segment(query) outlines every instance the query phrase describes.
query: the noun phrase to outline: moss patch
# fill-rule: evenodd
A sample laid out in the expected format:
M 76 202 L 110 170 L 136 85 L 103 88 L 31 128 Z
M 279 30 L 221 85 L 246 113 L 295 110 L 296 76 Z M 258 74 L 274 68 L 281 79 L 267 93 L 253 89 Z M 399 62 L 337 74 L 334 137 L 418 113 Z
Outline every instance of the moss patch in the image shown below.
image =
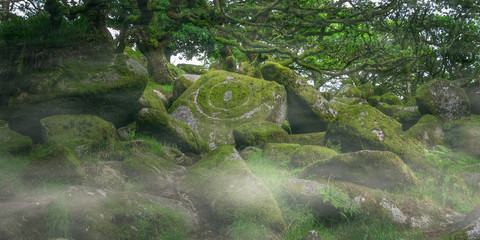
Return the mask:
M 274 123 L 268 122 L 264 123 L 251 123 L 243 125 L 234 129 L 233 133 L 235 140 L 236 147 L 242 149 L 248 146 L 263 146 L 268 143 L 275 142 L 289 142 L 289 136 L 287 132 L 280 126 Z
M 437 145 L 444 145 L 443 139 L 444 135 L 442 128 L 442 124 L 439 119 L 432 115 L 427 114 L 422 116 L 418 123 L 406 131 L 406 135 L 410 137 L 414 138 L 418 140 L 427 146 L 433 148 Z
M 335 151 L 326 147 L 310 145 L 302 145 L 286 143 L 270 143 L 264 147 L 263 157 L 270 159 L 283 165 L 289 166 L 293 168 L 304 167 L 310 164 L 315 162 L 324 160 L 338 154 Z
M 325 142 L 325 132 L 320 132 L 316 133 L 295 134 L 290 135 L 290 139 L 289 143 L 304 145 L 313 145 L 324 146 Z
M 149 195 L 130 192 L 122 192 L 109 190 L 80 187 L 74 188 L 73 187 L 66 190 L 66 198 L 68 210 L 72 218 L 70 226 L 69 225 L 72 238 L 79 239 L 173 239 L 188 239 L 194 228 L 195 217 L 177 201 L 158 198 Z
M 0 156 L 8 153 L 15 154 L 19 154 L 27 152 L 32 145 L 32 139 L 26 136 L 20 134 L 10 129 L 7 122 L 3 120 L 0 120 Z
M 382 95 L 381 94 L 380 100 L 381 102 L 386 103 L 392 105 L 396 105 L 403 106 L 403 104 L 399 97 L 398 96 L 394 94 L 389 92 L 390 93 L 386 93 Z
M 143 107 L 155 109 L 166 112 L 166 107 L 168 104 L 168 100 L 166 96 L 159 90 L 160 86 L 158 85 L 156 86 L 150 82 L 148 83 L 142 95 L 140 100 L 139 100 Z
M 199 75 L 204 74 L 208 72 L 208 69 L 205 67 L 201 65 L 185 64 L 178 64 L 177 67 L 178 68 L 188 74 L 194 74 Z

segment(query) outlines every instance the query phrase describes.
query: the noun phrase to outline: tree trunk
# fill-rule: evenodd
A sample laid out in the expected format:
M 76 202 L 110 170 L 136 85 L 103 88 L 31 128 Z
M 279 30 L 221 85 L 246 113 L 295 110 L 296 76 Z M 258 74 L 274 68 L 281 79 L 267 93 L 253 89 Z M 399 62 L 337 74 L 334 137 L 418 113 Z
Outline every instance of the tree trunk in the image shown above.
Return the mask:
M 0 11 L 0 23 L 5 21 L 8 20 L 9 10 L 10 4 L 10 0 L 1 0 L 1 7 L 2 7 Z
M 96 35 L 95 37 L 96 41 L 106 43 L 106 45 L 110 45 L 113 43 L 113 39 L 110 33 L 107 28 L 108 16 L 109 11 L 112 0 L 87 0 L 85 3 L 84 16 L 90 24 L 92 33 Z
M 165 47 L 159 46 L 158 48 L 150 50 L 146 53 L 144 53 L 147 59 L 148 63 L 148 67 L 149 75 L 153 77 L 153 82 L 160 84 L 170 84 L 172 81 L 172 75 L 169 70 L 167 64 L 168 62 L 165 53 Z

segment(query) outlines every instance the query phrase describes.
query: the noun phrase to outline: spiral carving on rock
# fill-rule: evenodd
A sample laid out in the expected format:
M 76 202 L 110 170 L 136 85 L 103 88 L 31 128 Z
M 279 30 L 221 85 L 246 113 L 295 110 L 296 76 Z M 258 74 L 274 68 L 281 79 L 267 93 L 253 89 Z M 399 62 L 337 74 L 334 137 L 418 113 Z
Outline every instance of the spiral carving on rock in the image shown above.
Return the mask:
M 270 109 L 270 106 L 255 98 L 255 88 L 257 83 L 243 79 L 237 79 L 231 76 L 214 78 L 204 84 L 194 92 L 194 103 L 198 112 L 208 118 L 216 120 L 236 120 L 244 118 L 248 118 L 253 114 L 261 109 L 262 106 L 266 106 Z

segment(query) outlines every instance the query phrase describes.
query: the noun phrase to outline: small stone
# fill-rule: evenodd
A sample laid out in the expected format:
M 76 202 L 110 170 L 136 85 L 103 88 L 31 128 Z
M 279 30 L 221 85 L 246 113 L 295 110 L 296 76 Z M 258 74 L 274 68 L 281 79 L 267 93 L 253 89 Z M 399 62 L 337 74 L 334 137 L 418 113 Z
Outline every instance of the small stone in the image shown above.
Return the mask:
M 320 233 L 318 231 L 314 230 L 312 230 L 307 233 L 303 239 L 306 240 L 320 240 L 322 239 Z

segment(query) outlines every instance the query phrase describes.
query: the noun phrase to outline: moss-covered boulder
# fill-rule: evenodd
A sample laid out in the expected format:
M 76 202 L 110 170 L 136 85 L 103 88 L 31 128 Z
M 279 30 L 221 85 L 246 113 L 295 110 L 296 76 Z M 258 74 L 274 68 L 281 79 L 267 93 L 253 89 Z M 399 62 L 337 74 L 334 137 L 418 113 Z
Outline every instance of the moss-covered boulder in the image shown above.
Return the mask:
M 352 210 L 351 206 L 355 206 L 354 216 L 361 217 L 368 219 L 376 219 L 394 224 L 398 226 L 417 228 L 425 230 L 440 229 L 444 228 L 461 217 L 461 215 L 451 210 L 439 207 L 434 205 L 428 200 L 419 200 L 415 199 L 410 196 L 400 193 L 391 193 L 377 189 L 373 189 L 359 185 L 346 182 L 332 182 L 329 191 L 323 191 L 322 195 L 335 193 L 338 196 L 346 195 L 349 205 L 345 208 Z
M 79 57 L 67 59 L 54 68 L 21 75 L 14 80 L 18 87 L 13 94 L 8 103 L 8 112 L 6 119 L 12 129 L 30 137 L 36 142 L 40 140 L 41 136 L 39 119 L 54 115 L 83 114 L 96 115 L 119 126 L 125 125 L 133 121 L 140 108 L 137 101 L 142 94 L 147 83 L 147 72 L 145 68 L 138 74 L 138 65 L 133 66 L 131 61 L 124 55 L 99 54 L 97 56 Z
M 346 98 L 360 98 L 362 97 L 362 93 L 358 88 L 351 84 L 345 84 L 347 85 L 343 85 L 335 94 L 335 97 Z
M 425 165 L 423 162 L 424 150 L 421 143 L 414 139 L 406 137 L 403 133 L 401 124 L 380 112 L 380 111 L 368 105 L 351 105 L 347 108 L 343 108 L 334 120 L 330 123 L 326 132 L 325 141 L 331 144 L 340 144 L 343 152 L 353 152 L 363 150 L 376 150 L 389 151 L 394 153 L 401 157 L 406 163 L 421 166 Z
M 39 149 L 32 154 L 32 160 L 23 173 L 23 180 L 26 184 L 37 186 L 43 183 L 53 183 L 76 184 L 80 183 L 84 180 L 85 172 L 75 154 L 74 151 L 64 146 L 48 146 Z
M 8 124 L 5 120 L 0 120 L 0 156 L 7 153 L 14 154 L 18 154 L 26 151 L 32 146 L 32 142 L 31 137 L 25 136 L 10 129 Z
M 320 183 L 316 181 L 311 180 L 299 179 L 295 178 L 291 178 L 286 181 L 280 185 L 282 196 L 284 198 L 291 204 L 295 204 L 312 210 L 311 212 L 315 218 L 320 219 L 332 219 L 337 218 L 341 216 L 341 210 L 337 208 L 323 198 L 323 195 L 318 191 L 325 191 L 329 186 L 325 183 Z
M 365 150 L 357 152 L 337 155 L 325 160 L 316 162 L 308 166 L 300 175 L 304 177 L 310 177 L 314 179 L 328 179 L 332 177 L 336 180 L 349 182 L 375 189 L 389 190 L 400 189 L 415 185 L 417 180 L 410 169 L 398 156 L 393 153 L 385 151 L 377 151 Z
M 422 115 L 418 110 L 418 106 L 408 107 L 403 107 L 399 105 L 391 105 L 386 103 L 380 102 L 378 103 L 377 103 L 375 107 L 383 113 L 388 116 L 394 119 L 400 123 L 402 124 L 402 130 L 406 130 L 413 126 L 420 119 Z
M 43 136 L 42 138 L 44 143 L 52 145 L 60 145 L 68 147 L 76 152 L 80 155 L 99 146 L 104 145 L 117 139 L 117 134 L 113 124 L 102 119 L 96 116 L 88 115 L 58 115 L 49 117 L 40 120 Z
M 289 143 L 304 145 L 313 145 L 324 146 L 325 142 L 325 132 L 319 132 L 315 133 L 295 134 L 290 135 L 290 139 Z
M 438 145 L 444 145 L 443 139 L 444 135 L 442 128 L 442 124 L 440 120 L 436 117 L 432 115 L 427 114 L 422 116 L 418 123 L 406 131 L 406 135 L 410 137 L 414 138 L 418 140 L 428 147 L 433 148 Z
M 185 123 L 178 121 L 167 113 L 154 109 L 143 108 L 138 115 L 137 124 L 138 134 L 153 136 L 159 140 L 169 142 L 174 144 L 181 149 L 187 152 L 191 152 L 199 154 L 209 151 L 209 147 L 203 138 L 198 133 Z
M 234 140 L 232 129 L 247 123 L 272 122 L 280 125 L 284 122 L 286 114 L 286 95 L 284 87 L 276 83 L 253 78 L 238 74 L 221 71 L 213 71 L 204 75 L 189 88 L 182 95 L 172 106 L 169 111 L 177 120 L 185 123 L 200 134 L 208 143 L 212 150 L 221 145 L 234 144 Z
M 144 108 L 150 108 L 155 109 L 166 112 L 166 108 L 170 105 L 169 104 L 170 99 L 159 89 L 159 87 L 152 83 L 148 83 L 142 95 L 138 100 L 138 103 Z
M 268 143 L 277 142 L 289 142 L 289 135 L 282 127 L 275 123 L 269 122 L 265 122 L 263 123 L 249 123 L 235 128 L 233 131 L 235 142 L 237 148 L 242 149 L 248 146 L 263 146 Z
M 189 87 L 193 85 L 193 83 L 201 77 L 200 75 L 187 74 L 183 74 L 182 76 L 175 80 L 173 87 L 173 100 L 175 100 L 179 98 L 183 92 L 185 92 Z
M 418 110 L 418 106 L 411 106 L 409 107 L 405 107 L 398 112 L 393 116 L 395 120 L 396 120 L 402 124 L 403 131 L 407 130 L 418 122 L 422 115 Z
M 233 224 L 236 220 L 241 220 L 267 226 L 276 231 L 281 232 L 286 228 L 286 224 L 283 218 L 276 202 L 273 196 L 261 181 L 251 173 L 246 164 L 239 154 L 233 146 L 222 146 L 206 155 L 202 160 L 190 167 L 182 178 L 179 184 L 180 189 L 188 194 L 198 207 L 207 207 L 208 211 L 212 213 L 212 219 L 220 220 L 220 224 Z
M 434 80 L 421 86 L 416 92 L 416 100 L 419 110 L 423 114 L 430 114 L 435 116 L 444 121 L 450 121 L 459 119 L 470 114 L 470 102 L 464 90 L 451 82 L 446 80 Z
M 293 133 L 299 133 L 318 132 L 325 131 L 328 124 L 335 116 L 337 111 L 322 95 L 322 94 L 311 86 L 307 84 L 306 80 L 296 75 L 292 70 L 274 62 L 268 62 L 263 65 L 261 69 L 264 79 L 271 81 L 274 81 L 286 87 L 288 99 L 288 112 L 287 117 L 290 123 Z
M 384 103 L 386 103 L 390 105 L 396 105 L 403 106 L 403 103 L 400 98 L 396 95 L 390 92 L 389 92 L 380 96 L 380 101 Z
M 335 151 L 326 147 L 319 146 L 313 145 L 304 145 L 285 143 L 271 143 L 264 146 L 263 157 L 270 159 L 279 163 L 283 165 L 286 165 L 297 168 L 298 167 L 304 167 L 310 164 L 318 161 L 322 161 L 338 154 Z
M 463 151 L 475 156 L 480 157 L 480 115 L 472 115 L 455 121 L 449 122 L 444 125 L 445 134 L 444 141 L 448 144 L 453 148 Z
M 182 167 L 177 166 L 174 161 L 167 156 L 159 156 L 158 154 L 148 153 L 137 153 L 130 156 L 122 161 L 122 169 L 128 180 L 135 182 L 144 186 L 147 191 L 154 195 L 163 195 L 166 191 L 174 192 L 174 183 L 176 178 L 175 175 Z
M 183 71 L 188 74 L 202 75 L 208 72 L 208 68 L 202 65 L 184 64 L 179 64 L 178 63 L 177 68 Z
M 282 197 L 289 201 L 293 205 L 301 206 L 303 208 L 310 209 L 312 214 L 319 220 L 327 220 L 338 219 L 342 216 L 347 217 L 347 219 L 356 218 L 380 221 L 403 227 L 412 227 L 427 230 L 436 229 L 447 226 L 450 223 L 459 218 L 458 214 L 450 210 L 437 207 L 433 205 L 428 201 L 420 201 L 400 193 L 396 194 L 377 189 L 373 189 L 366 187 L 346 182 L 330 180 L 322 180 L 316 181 L 300 179 L 289 179 L 283 183 L 279 187 L 282 192 Z

